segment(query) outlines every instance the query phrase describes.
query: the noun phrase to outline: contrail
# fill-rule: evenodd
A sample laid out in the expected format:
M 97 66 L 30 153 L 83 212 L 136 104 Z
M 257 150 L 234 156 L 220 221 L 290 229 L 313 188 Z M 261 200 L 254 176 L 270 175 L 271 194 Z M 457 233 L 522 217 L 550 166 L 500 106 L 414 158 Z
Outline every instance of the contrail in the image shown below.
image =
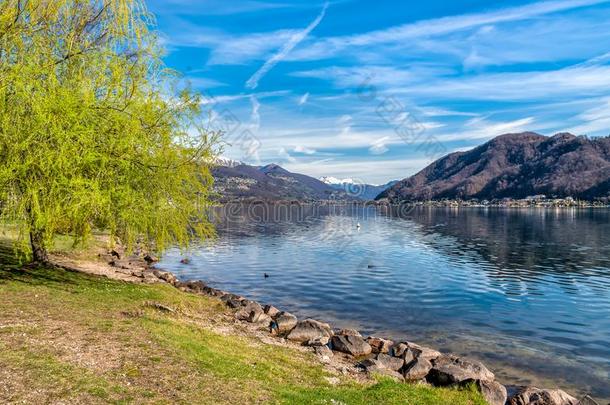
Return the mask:
M 317 27 L 324 17 L 329 4 L 327 2 L 320 13 L 313 22 L 312 22 L 303 30 L 291 36 L 288 42 L 283 46 L 281 50 L 264 63 L 265 64 L 251 76 L 246 83 L 246 87 L 250 89 L 255 89 L 258 85 L 259 80 L 263 77 L 278 63 L 287 56 L 289 52 L 307 37 L 311 31 Z

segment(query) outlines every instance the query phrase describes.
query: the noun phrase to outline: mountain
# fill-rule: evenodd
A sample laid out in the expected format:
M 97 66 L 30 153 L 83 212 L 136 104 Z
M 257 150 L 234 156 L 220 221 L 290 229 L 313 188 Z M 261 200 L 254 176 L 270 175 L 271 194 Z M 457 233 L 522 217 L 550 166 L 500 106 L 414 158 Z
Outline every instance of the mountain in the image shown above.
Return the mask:
M 391 181 L 382 185 L 374 185 L 361 183 L 352 179 L 343 179 L 343 180 L 333 177 L 323 176 L 319 180 L 338 190 L 342 190 L 351 195 L 363 200 L 374 200 L 376 196 L 398 182 L 397 180 Z
M 354 200 L 348 194 L 343 191 L 334 188 L 314 178 L 301 174 L 291 172 L 275 164 L 270 164 L 262 167 L 246 165 L 242 163 L 234 166 L 217 166 L 212 171 L 215 180 L 214 185 L 214 191 L 220 195 L 220 199 L 224 201 L 229 200 L 250 198 L 264 200 L 299 200 L 303 201 L 320 200 Z
M 610 137 L 596 138 L 591 139 L 566 133 L 562 133 L 549 137 L 531 132 L 501 135 L 484 144 L 469 151 L 452 153 L 434 162 L 418 173 L 401 181 L 379 195 L 377 199 L 387 199 L 393 202 L 449 198 L 450 199 L 493 199 L 508 198 L 519 199 L 534 195 L 545 195 L 549 197 L 572 197 L 590 200 L 601 198 L 610 198 Z
M 327 184 L 332 185 L 354 184 L 354 180 L 350 178 L 346 179 L 340 179 L 330 176 L 323 176 L 319 178 L 319 180 Z

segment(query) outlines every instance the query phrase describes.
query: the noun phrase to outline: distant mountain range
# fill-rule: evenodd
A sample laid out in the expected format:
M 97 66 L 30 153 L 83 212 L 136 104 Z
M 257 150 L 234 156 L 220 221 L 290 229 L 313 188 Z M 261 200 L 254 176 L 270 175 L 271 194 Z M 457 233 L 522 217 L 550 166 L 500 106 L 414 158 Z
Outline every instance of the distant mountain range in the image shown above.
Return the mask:
M 301 174 L 290 172 L 274 163 L 262 167 L 246 165 L 240 162 L 218 160 L 218 166 L 211 170 L 215 180 L 214 189 L 222 201 L 241 199 L 282 200 L 316 201 L 323 200 L 354 200 L 355 198 L 344 191 L 331 186 L 317 179 Z
M 610 197 L 610 137 L 596 138 L 590 139 L 586 137 L 563 133 L 548 137 L 532 132 L 501 135 L 486 143 L 469 151 L 452 153 L 434 162 L 416 174 L 399 182 L 379 195 L 377 199 L 387 199 L 392 202 L 437 199 L 494 199 L 509 198 L 518 199 L 536 195 L 561 198 L 570 196 L 575 198 L 591 200 Z
M 394 180 L 382 185 L 365 184 L 350 178 L 346 179 L 340 179 L 333 177 L 324 176 L 319 179 L 321 181 L 336 189 L 344 191 L 351 195 L 363 200 L 373 200 L 382 192 L 397 183 L 398 183 L 398 180 Z

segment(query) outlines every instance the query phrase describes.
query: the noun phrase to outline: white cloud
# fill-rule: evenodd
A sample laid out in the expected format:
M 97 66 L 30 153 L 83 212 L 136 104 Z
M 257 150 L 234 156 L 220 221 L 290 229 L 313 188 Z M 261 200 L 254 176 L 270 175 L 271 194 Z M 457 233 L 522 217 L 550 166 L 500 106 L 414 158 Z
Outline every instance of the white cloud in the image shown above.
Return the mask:
M 386 144 L 390 139 L 390 137 L 386 136 L 381 138 L 374 140 L 369 148 L 369 152 L 372 154 L 376 155 L 380 155 L 385 153 L 389 151 L 389 149 Z
M 369 48 L 390 43 L 412 43 L 414 39 L 427 38 L 476 28 L 488 25 L 531 19 L 545 15 L 582 7 L 608 2 L 608 0 L 559 0 L 557 1 L 547 1 L 482 13 L 468 14 L 425 20 L 361 34 L 328 38 L 322 39 L 297 53 L 292 55 L 292 58 L 305 60 L 318 59 L 334 56 L 339 52 L 356 47 L 365 47 Z
M 259 98 L 263 98 L 276 97 L 290 94 L 290 92 L 286 90 L 275 91 L 254 93 L 245 94 L 245 93 L 229 95 L 214 95 L 211 97 L 204 97 L 201 102 L 201 105 L 208 105 L 212 106 L 218 104 L 224 104 L 245 99 L 251 99 L 252 96 L 255 96 Z
M 532 130 L 535 121 L 533 117 L 528 117 L 511 121 L 494 122 L 482 117 L 478 117 L 467 121 L 463 126 L 461 131 L 455 133 L 445 134 L 438 134 L 437 137 L 441 142 L 470 140 L 486 140 L 507 133 L 517 133 Z
M 610 134 L 610 98 L 606 98 L 599 100 L 599 105 L 586 110 L 581 113 L 576 117 L 582 123 L 568 128 L 567 131 L 577 135 L 606 135 Z
M 258 82 L 278 63 L 282 60 L 300 43 L 306 38 L 309 33 L 317 27 L 324 17 L 329 3 L 325 3 L 322 10 L 315 20 L 310 23 L 306 28 L 293 34 L 280 50 L 264 63 L 262 67 L 253 74 L 246 82 L 246 87 L 250 89 L 254 89 L 258 86 Z
M 391 160 L 384 160 L 373 157 L 369 159 L 360 159 L 357 161 L 346 161 L 324 160 L 313 162 L 293 162 L 285 165 L 288 170 L 309 175 L 318 178 L 324 176 L 330 176 L 338 178 L 356 178 L 361 179 L 369 184 L 383 184 L 392 179 L 402 179 L 414 174 L 432 162 L 428 159 L 414 158 L 397 159 Z
M 278 150 L 278 154 L 277 155 L 280 162 L 285 161 L 292 163 L 296 163 L 297 161 L 295 158 L 291 156 L 289 152 L 284 147 L 280 147 Z
M 292 150 L 296 153 L 300 153 L 308 155 L 312 155 L 316 153 L 316 150 L 311 148 L 306 147 L 301 145 L 298 145 Z
M 309 92 L 307 92 L 301 96 L 298 101 L 298 105 L 301 106 L 307 103 L 309 96 Z

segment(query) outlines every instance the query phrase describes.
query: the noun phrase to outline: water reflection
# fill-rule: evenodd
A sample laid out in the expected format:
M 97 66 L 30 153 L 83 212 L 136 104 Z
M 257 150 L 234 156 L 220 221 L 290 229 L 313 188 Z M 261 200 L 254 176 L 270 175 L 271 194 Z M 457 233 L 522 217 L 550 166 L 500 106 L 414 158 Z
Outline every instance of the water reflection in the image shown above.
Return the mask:
M 280 209 L 261 205 L 226 206 L 213 214 L 219 224 L 219 240 L 194 252 L 190 266 L 179 265 L 180 252 L 171 252 L 162 264 L 186 278 L 202 278 L 223 288 L 276 304 L 303 316 L 314 316 L 342 326 L 353 326 L 368 332 L 418 340 L 446 350 L 479 358 L 489 363 L 505 383 L 539 383 L 548 386 L 558 383 L 574 392 L 592 392 L 599 398 L 610 398 L 610 290 L 610 211 L 598 209 L 564 210 L 525 209 L 363 208 L 355 206 L 285 206 Z M 268 280 L 262 277 L 263 271 L 272 275 Z

